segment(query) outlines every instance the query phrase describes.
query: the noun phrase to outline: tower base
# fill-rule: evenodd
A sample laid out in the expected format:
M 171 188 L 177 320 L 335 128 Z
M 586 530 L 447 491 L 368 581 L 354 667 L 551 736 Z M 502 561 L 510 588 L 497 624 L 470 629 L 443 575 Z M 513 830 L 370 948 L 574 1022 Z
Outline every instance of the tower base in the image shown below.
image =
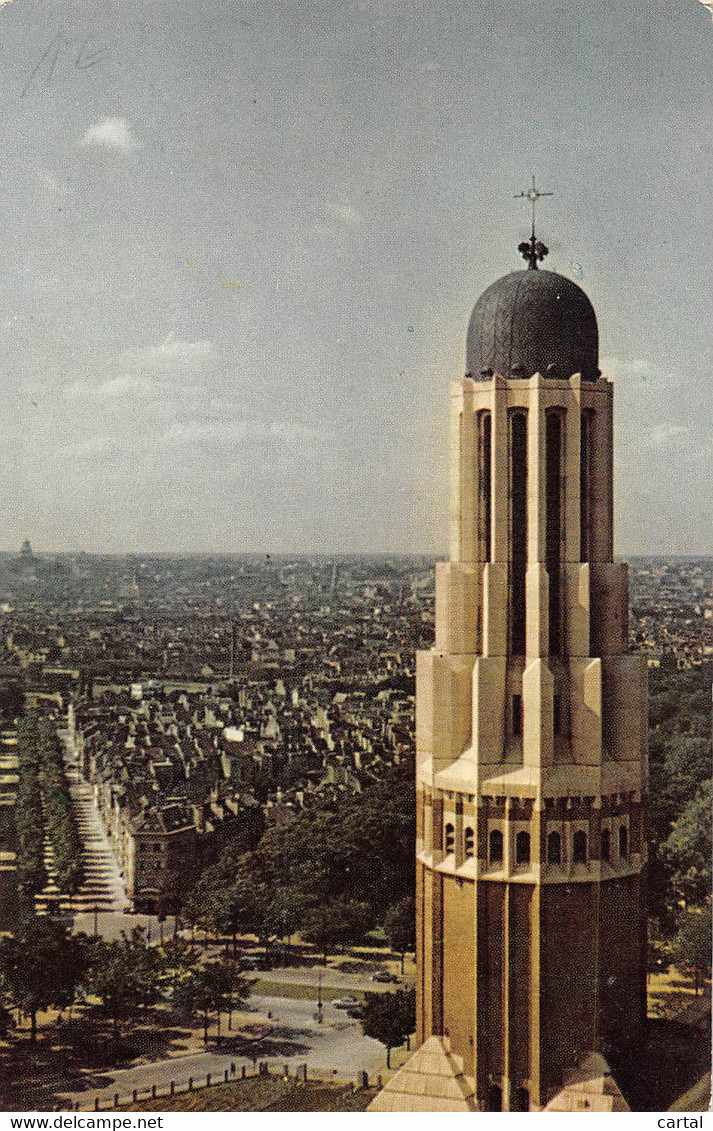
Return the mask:
M 462 1059 L 450 1052 L 449 1038 L 432 1036 L 423 1044 L 393 1076 L 370 1104 L 367 1110 L 375 1112 L 473 1112 L 477 1110 L 472 1085 L 463 1073 Z
M 545 1111 L 578 1112 L 625 1112 L 631 1110 L 611 1074 L 611 1070 L 605 1059 L 598 1052 L 590 1052 L 583 1057 L 578 1065 L 565 1076 L 564 1086 L 545 1107 Z
M 387 1083 L 366 1109 L 370 1112 L 474 1112 L 478 1110 L 472 1081 L 464 1075 L 461 1058 L 451 1052 L 449 1038 L 432 1036 L 415 1052 Z M 578 1112 L 626 1112 L 630 1109 L 615 1081 L 606 1060 L 598 1052 L 590 1052 L 566 1075 L 563 1086 L 546 1105 L 545 1111 Z

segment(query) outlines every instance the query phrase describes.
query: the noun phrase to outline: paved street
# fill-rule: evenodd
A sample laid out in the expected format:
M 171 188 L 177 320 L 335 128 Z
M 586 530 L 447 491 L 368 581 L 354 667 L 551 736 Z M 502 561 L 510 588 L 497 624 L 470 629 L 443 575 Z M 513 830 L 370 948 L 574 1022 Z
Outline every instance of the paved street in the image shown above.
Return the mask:
M 261 1022 L 272 1027 L 268 1036 L 251 1048 L 244 1042 L 236 1043 L 231 1052 L 228 1043 L 232 1034 L 226 1033 L 226 1051 L 191 1054 L 122 1070 L 105 1072 L 102 1077 L 106 1082 L 102 1088 L 92 1088 L 82 1092 L 64 1093 L 63 1097 L 84 1107 L 93 1105 L 95 1095 L 107 1104 L 117 1092 L 123 1097 L 130 1097 L 134 1088 L 148 1092 L 153 1084 L 165 1090 L 172 1079 L 178 1085 L 185 1086 L 190 1078 L 203 1082 L 208 1072 L 220 1077 L 234 1062 L 239 1074 L 242 1064 L 252 1067 L 254 1060 L 266 1060 L 275 1066 L 308 1064 L 309 1071 L 341 1079 L 353 1079 L 363 1069 L 373 1076 L 385 1069 L 385 1049 L 380 1043 L 363 1035 L 358 1021 L 347 1018 L 345 1013 L 328 1004 L 324 1008 L 324 1023 L 320 1026 L 315 1019 L 315 1002 L 270 997 L 252 999 L 255 1008 L 248 1023 Z
M 129 914 L 130 903 L 116 862 L 89 784 L 80 775 L 75 758 L 68 754 L 65 763 L 71 798 L 83 846 L 84 878 L 79 890 L 72 898 L 64 897 L 59 901 L 62 911 L 72 916 L 73 930 L 92 934 L 97 933 L 108 939 L 119 938 L 123 930 L 129 932 L 138 925 L 145 926 L 152 940 L 159 937 L 160 928 L 156 916 Z M 42 905 L 41 895 L 37 902 Z
M 130 1068 L 102 1073 L 102 1087 L 62 1094 L 65 1100 L 92 1107 L 96 1095 L 107 1105 L 117 1092 L 125 1099 L 136 1089 L 149 1094 L 152 1085 L 165 1090 L 172 1080 L 184 1088 L 190 1078 L 203 1082 L 208 1072 L 219 1078 L 234 1063 L 239 1074 L 242 1064 L 251 1067 L 258 1060 L 293 1068 L 304 1063 L 316 1074 L 354 1080 L 358 1072 L 367 1071 L 372 1077 L 385 1068 L 385 1050 L 381 1044 L 362 1035 L 360 1024 L 326 1001 L 321 1025 L 316 1020 L 316 1001 L 252 995 L 247 1024 L 262 1023 L 267 1035 L 254 1043 L 232 1037 L 223 1018 L 224 1041 L 220 1051 L 197 1052 Z M 140 924 L 146 927 L 153 942 L 160 937 L 161 928 L 155 916 L 130 914 L 124 887 L 90 789 L 69 758 L 67 769 L 70 787 L 84 847 L 85 877 L 81 890 L 72 901 L 74 931 L 97 932 L 109 940 Z M 384 986 L 371 982 L 371 973 L 383 966 L 373 962 L 364 972 L 342 971 L 323 966 L 280 968 L 258 974 L 265 982 L 312 986 L 315 994 L 321 977 L 324 986 L 346 991 L 397 988 L 391 985 Z M 173 920 L 163 925 L 167 935 L 172 932 Z
M 320 971 L 322 975 L 322 983 L 324 987 L 336 988 L 340 990 L 375 991 L 393 991 L 412 983 L 408 978 L 400 979 L 398 983 L 383 983 L 373 982 L 371 972 L 359 973 L 338 970 L 331 966 L 312 966 L 308 967 L 280 967 L 259 973 L 259 978 L 270 983 L 277 982 L 289 984 L 308 985 L 313 987 L 316 997 Z M 372 963 L 374 970 L 383 969 L 383 963 Z

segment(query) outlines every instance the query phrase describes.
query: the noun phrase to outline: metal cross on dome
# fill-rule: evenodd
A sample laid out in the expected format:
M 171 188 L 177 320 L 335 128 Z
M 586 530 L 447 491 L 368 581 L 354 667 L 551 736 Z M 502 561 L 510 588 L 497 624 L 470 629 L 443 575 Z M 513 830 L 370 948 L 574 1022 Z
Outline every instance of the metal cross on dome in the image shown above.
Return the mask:
M 515 195 L 514 199 L 523 198 L 530 201 L 532 211 L 531 234 L 530 240 L 518 244 L 518 251 L 528 263 L 528 269 L 537 270 L 537 262 L 543 260 L 548 253 L 548 248 L 540 241 L 536 240 L 535 227 L 536 203 L 542 197 L 555 195 L 551 192 L 542 192 L 537 189 L 535 175 L 533 174 L 531 188 Z

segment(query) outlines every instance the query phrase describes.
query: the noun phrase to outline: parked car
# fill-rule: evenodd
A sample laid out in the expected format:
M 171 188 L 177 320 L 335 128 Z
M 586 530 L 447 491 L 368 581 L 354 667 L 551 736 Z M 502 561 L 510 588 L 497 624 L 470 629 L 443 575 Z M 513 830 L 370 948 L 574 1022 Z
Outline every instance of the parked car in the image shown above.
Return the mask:
M 362 1006 L 356 1006 L 350 1008 L 346 1010 L 346 1016 L 352 1019 L 360 1019 L 364 1016 L 364 1011 Z
M 387 971 L 379 971 L 372 976 L 371 980 L 378 983 L 399 983 L 399 977 Z
M 345 997 L 333 999 L 331 1003 L 335 1008 L 347 1010 L 359 1007 L 361 1003 L 353 997 L 349 996 L 345 996 Z

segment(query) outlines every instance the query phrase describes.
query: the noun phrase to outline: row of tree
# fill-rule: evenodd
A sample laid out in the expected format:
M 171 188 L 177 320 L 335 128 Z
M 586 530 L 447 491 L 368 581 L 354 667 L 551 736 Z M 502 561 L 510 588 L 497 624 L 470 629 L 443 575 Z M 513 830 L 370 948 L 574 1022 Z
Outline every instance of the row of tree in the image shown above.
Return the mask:
M 89 996 L 99 999 L 105 1015 L 113 1021 L 115 1034 L 148 1007 L 164 1001 L 186 1016 L 200 1016 L 204 1026 L 204 1038 L 207 1042 L 210 1016 L 215 1013 L 219 1021 L 221 1012 L 230 1011 L 249 997 L 250 983 L 237 964 L 228 960 L 201 962 L 199 950 L 180 939 L 171 939 L 162 947 L 148 946 L 146 932 L 140 927 L 116 940 L 109 941 L 80 934 L 72 935 L 64 925 L 49 917 L 28 918 L 15 936 L 0 937 L 0 990 L 6 1023 L 13 1008 L 30 1019 L 30 1041 L 36 1041 L 38 1012 L 51 1008 L 66 1010 Z
M 666 935 L 673 933 L 682 910 L 703 907 L 710 900 L 713 851 L 713 789 L 710 734 L 710 689 L 713 672 L 712 666 L 684 671 L 663 663 L 650 674 L 649 785 L 649 858 L 648 881 L 649 911 Z
M 82 844 L 72 805 L 68 782 L 64 768 L 63 749 L 55 728 L 49 720 L 41 719 L 37 721 L 40 754 L 41 778 L 45 829 L 52 847 L 55 874 L 57 885 L 61 891 L 73 894 L 79 887 L 82 877 Z
M 28 718 L 19 721 L 17 750 L 18 758 L 18 777 L 16 801 L 14 809 L 17 843 L 17 885 L 19 912 L 22 921 L 34 914 L 34 895 L 44 887 L 46 880 L 44 861 L 44 826 L 40 780 L 39 738 L 37 720 Z
M 713 672 L 711 665 L 680 671 L 665 657 L 660 667 L 650 673 L 649 786 L 649 862 L 647 882 L 651 928 L 650 960 L 654 970 L 673 961 L 678 969 L 693 976 L 697 991 L 711 970 L 711 897 L 713 850 L 713 789 L 710 734 L 710 689 Z
M 180 898 L 182 918 L 197 926 L 220 936 L 254 935 L 264 942 L 273 937 L 285 938 L 297 932 L 325 954 L 334 947 L 361 942 L 372 929 L 386 925 L 393 944 L 402 954 L 410 946 L 413 935 L 414 842 L 414 791 L 410 780 L 398 779 L 392 782 L 370 786 L 361 793 L 337 799 L 301 812 L 290 825 L 270 827 L 254 846 L 247 847 L 243 838 L 234 842 L 213 865 L 205 870 L 197 884 Z
M 70 1010 L 76 1002 L 93 996 L 100 1002 L 105 1016 L 111 1019 L 116 1036 L 140 1014 L 158 1003 L 166 1004 L 182 1016 L 201 1021 L 204 1041 L 207 1045 L 211 1018 L 215 1019 L 217 1043 L 221 1038 L 221 1018 L 226 1013 L 230 1029 L 233 1011 L 243 1005 L 250 995 L 251 982 L 237 963 L 226 959 L 202 962 L 199 950 L 180 938 L 170 939 L 159 947 L 148 946 L 146 932 L 139 926 L 130 934 L 112 941 L 70 934 L 65 926 L 48 917 L 29 919 L 15 937 L 0 938 L 0 1014 L 8 1026 L 11 1009 L 16 1009 L 30 1019 L 30 1042 L 36 1042 L 38 1013 L 46 1009 Z M 391 1050 L 408 1040 L 415 1027 L 415 995 L 413 990 L 400 990 L 395 993 L 366 993 L 361 1023 L 364 1033 L 386 1045 L 388 1067 Z
M 49 719 L 30 714 L 21 720 L 18 726 L 18 784 L 15 814 L 17 841 L 18 896 L 21 919 L 33 915 L 35 894 L 41 890 L 47 879 L 44 861 L 44 843 L 47 836 L 52 847 L 56 882 L 61 891 L 71 894 L 77 890 L 82 878 L 82 844 L 73 811 L 67 778 L 64 769 L 62 747 L 55 728 Z

